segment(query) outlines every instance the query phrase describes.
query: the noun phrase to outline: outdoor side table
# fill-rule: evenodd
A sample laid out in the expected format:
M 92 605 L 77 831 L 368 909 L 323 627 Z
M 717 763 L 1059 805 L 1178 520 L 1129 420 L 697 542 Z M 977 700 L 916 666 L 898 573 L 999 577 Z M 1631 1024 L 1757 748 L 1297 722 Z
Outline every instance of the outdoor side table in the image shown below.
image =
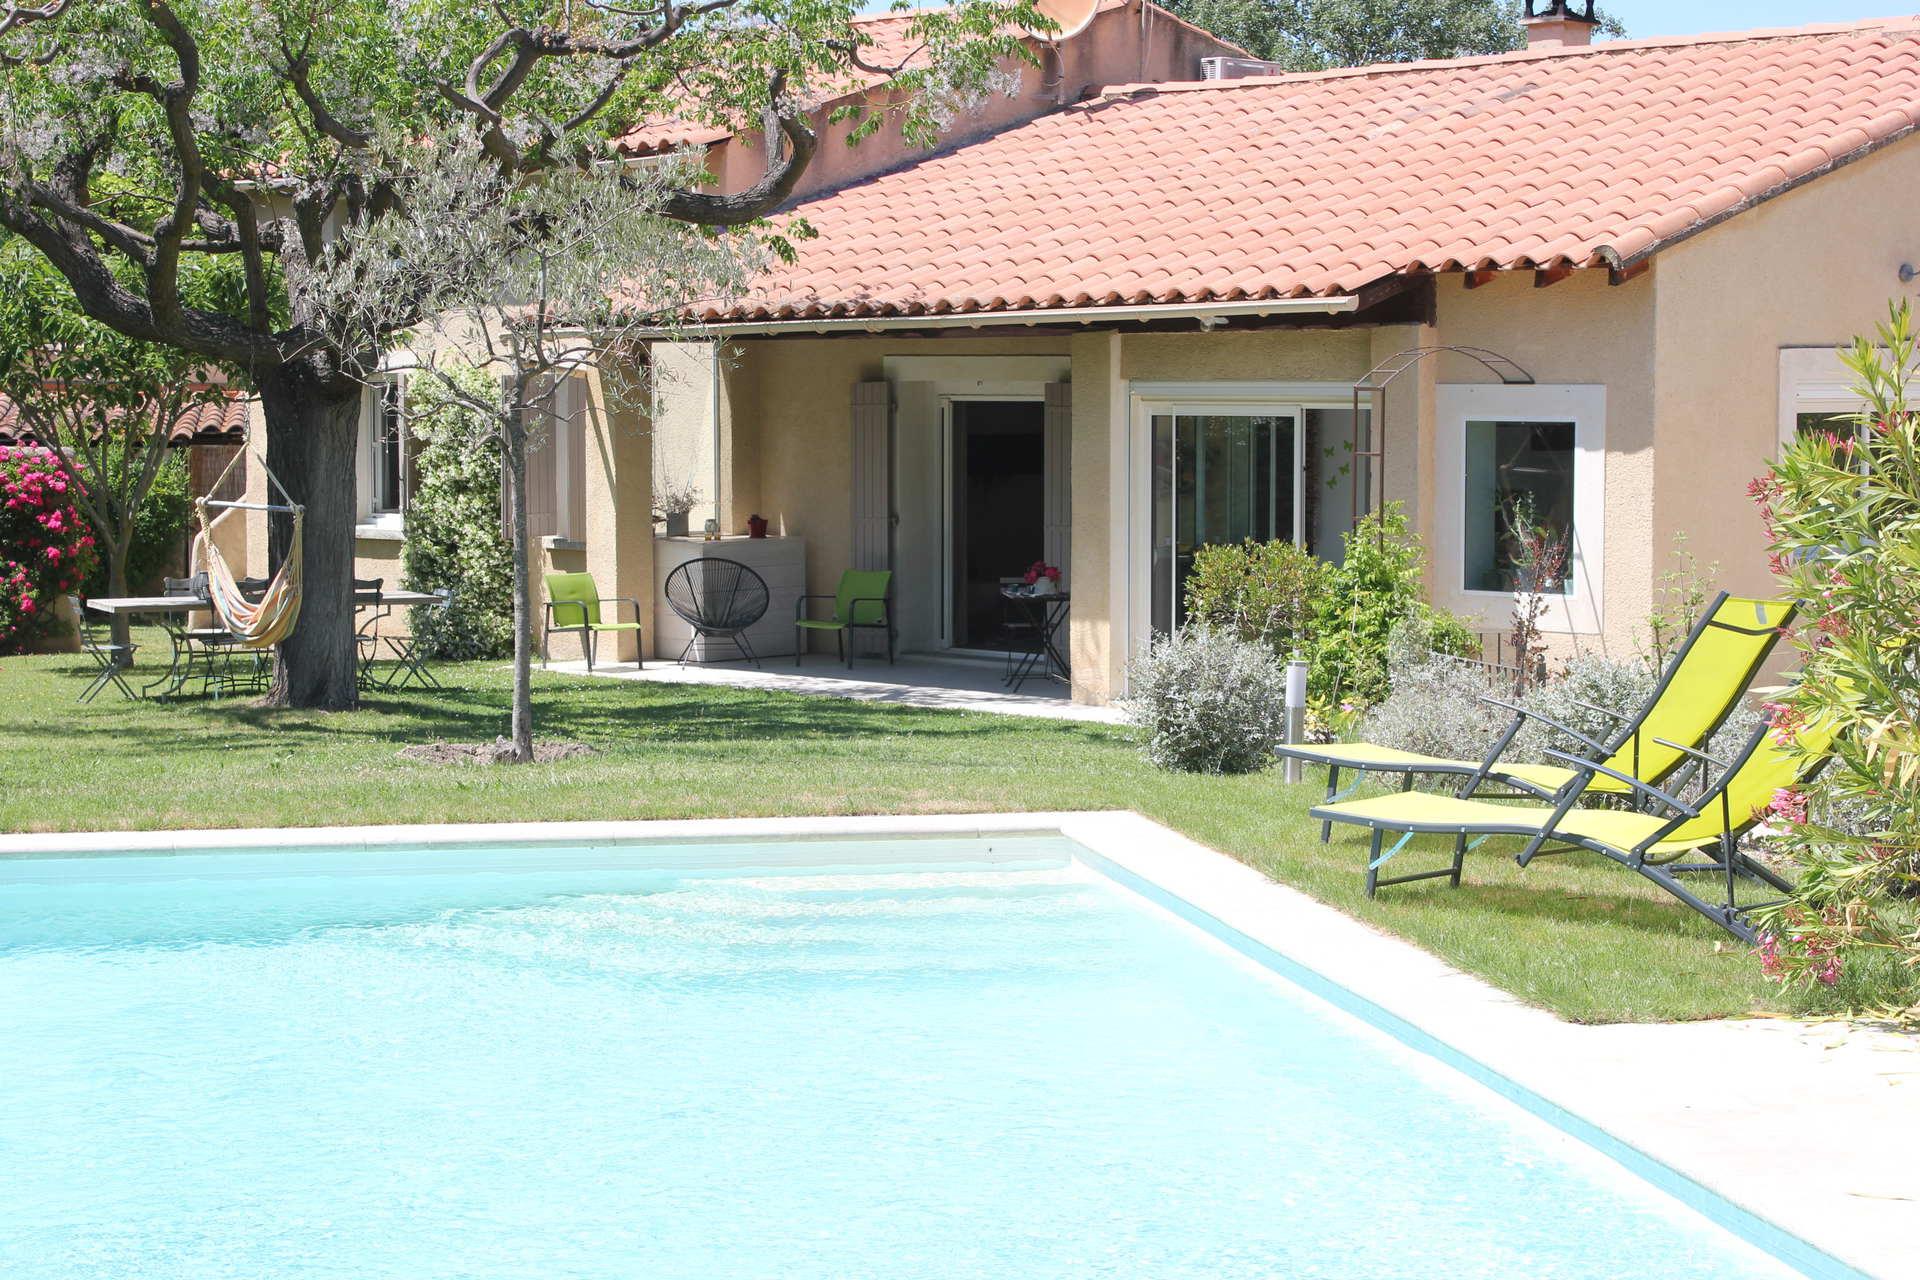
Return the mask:
M 1002 591 L 1003 598 L 1017 607 L 1024 607 L 1031 613 L 1036 633 L 1036 641 L 1032 650 L 1023 657 L 1007 678 L 1007 684 L 1017 692 L 1025 680 L 1039 676 L 1066 682 L 1070 681 L 1070 665 L 1058 646 L 1057 637 L 1070 612 L 1070 592 L 1039 594 L 1009 588 Z

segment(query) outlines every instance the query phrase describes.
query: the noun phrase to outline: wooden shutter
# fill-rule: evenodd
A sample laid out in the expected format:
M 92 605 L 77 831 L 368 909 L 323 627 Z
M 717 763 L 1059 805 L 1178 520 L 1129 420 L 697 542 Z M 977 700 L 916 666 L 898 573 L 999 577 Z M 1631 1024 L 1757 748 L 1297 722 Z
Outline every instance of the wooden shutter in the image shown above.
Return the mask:
M 561 534 L 570 539 L 584 541 L 586 534 L 585 502 L 586 414 L 586 385 L 583 376 L 569 376 L 559 402 L 564 415 L 558 427 L 565 435 L 565 472 L 557 505 L 560 513 Z
M 560 447 L 552 397 L 542 398 L 542 388 L 530 388 L 531 405 L 528 410 L 527 501 L 530 540 L 556 535 L 557 529 L 556 487 L 557 483 L 557 454 Z
M 852 503 L 853 567 L 860 569 L 891 569 L 892 518 L 891 503 L 891 418 L 890 383 L 880 381 L 855 383 L 852 408 Z
M 1044 466 L 1043 555 L 1047 562 L 1060 568 L 1064 576 L 1070 574 L 1072 404 L 1070 383 L 1047 383 L 1044 416 Z

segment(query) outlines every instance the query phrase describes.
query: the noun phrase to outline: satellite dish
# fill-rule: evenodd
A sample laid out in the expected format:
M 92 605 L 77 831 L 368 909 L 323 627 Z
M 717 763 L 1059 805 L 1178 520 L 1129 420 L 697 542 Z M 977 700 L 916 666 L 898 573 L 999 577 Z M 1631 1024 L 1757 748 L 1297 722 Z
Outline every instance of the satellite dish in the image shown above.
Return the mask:
M 1057 25 L 1056 31 L 1030 33 L 1042 39 L 1058 42 L 1074 37 L 1088 26 L 1099 11 L 1101 0 L 1036 0 L 1034 8 Z

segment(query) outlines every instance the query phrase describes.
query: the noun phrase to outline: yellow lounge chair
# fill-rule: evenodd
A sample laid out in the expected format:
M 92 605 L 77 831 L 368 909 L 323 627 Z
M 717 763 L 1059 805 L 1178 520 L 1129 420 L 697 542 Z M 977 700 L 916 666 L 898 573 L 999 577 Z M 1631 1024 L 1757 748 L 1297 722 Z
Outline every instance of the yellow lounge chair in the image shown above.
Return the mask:
M 1366 743 L 1290 744 L 1275 749 L 1278 755 L 1328 767 L 1327 804 L 1351 793 L 1340 788 L 1341 770 L 1356 772 L 1354 787 L 1369 773 L 1398 773 L 1406 790 L 1420 774 L 1464 777 L 1458 795 L 1471 796 L 1487 781 L 1542 799 L 1555 796 L 1575 772 L 1559 765 L 1510 763 L 1501 759 L 1528 718 L 1547 724 L 1581 745 L 1607 768 L 1589 781 L 1594 792 L 1632 799 L 1632 785 L 1616 779 L 1621 773 L 1636 781 L 1661 784 L 1692 762 L 1690 749 L 1701 747 L 1737 705 L 1797 609 L 1793 602 L 1734 597 L 1722 591 L 1710 603 L 1667 665 L 1648 700 L 1632 715 L 1591 706 L 1587 708 L 1621 722 L 1604 743 L 1531 710 L 1495 698 L 1485 700 L 1512 713 L 1511 721 L 1480 760 L 1448 759 Z M 1331 839 L 1331 824 L 1322 823 L 1321 842 Z
M 1403 792 L 1314 807 L 1313 817 L 1369 828 L 1372 836 L 1365 891 L 1370 898 L 1380 886 L 1443 877 L 1458 887 L 1465 853 L 1482 839 L 1499 835 L 1529 838 L 1517 860 L 1523 868 L 1549 844 L 1589 849 L 1638 872 L 1744 942 L 1756 940 L 1747 915 L 1765 902 L 1740 902 L 1736 895 L 1742 881 L 1756 882 L 1778 895 L 1791 889 L 1786 881 L 1738 848 L 1739 837 L 1763 818 L 1777 790 L 1801 783 L 1823 766 L 1830 754 L 1834 732 L 1830 725 L 1802 726 L 1790 744 L 1780 743 L 1769 725 L 1759 727 L 1732 761 L 1721 761 L 1667 740 L 1658 744 L 1722 772 L 1693 803 L 1608 766 L 1555 751 L 1572 775 L 1550 807 L 1416 792 Z M 1379 869 L 1417 834 L 1451 834 L 1455 841 L 1451 865 L 1439 870 L 1382 878 Z M 1599 777 L 1607 777 L 1660 812 L 1575 807 Z M 1715 902 L 1681 881 L 1711 877 L 1721 890 Z M 1388 831 L 1403 833 L 1392 849 L 1382 849 Z

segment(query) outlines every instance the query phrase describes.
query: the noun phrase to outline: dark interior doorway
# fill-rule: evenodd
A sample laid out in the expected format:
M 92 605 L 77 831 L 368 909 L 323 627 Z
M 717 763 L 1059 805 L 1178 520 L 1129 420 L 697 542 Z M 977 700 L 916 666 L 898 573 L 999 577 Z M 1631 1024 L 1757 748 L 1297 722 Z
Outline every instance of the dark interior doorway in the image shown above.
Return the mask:
M 1044 406 L 1038 401 L 955 401 L 952 405 L 952 556 L 953 609 L 952 643 L 956 648 L 1004 648 L 1002 582 L 1020 578 L 1044 552 Z

